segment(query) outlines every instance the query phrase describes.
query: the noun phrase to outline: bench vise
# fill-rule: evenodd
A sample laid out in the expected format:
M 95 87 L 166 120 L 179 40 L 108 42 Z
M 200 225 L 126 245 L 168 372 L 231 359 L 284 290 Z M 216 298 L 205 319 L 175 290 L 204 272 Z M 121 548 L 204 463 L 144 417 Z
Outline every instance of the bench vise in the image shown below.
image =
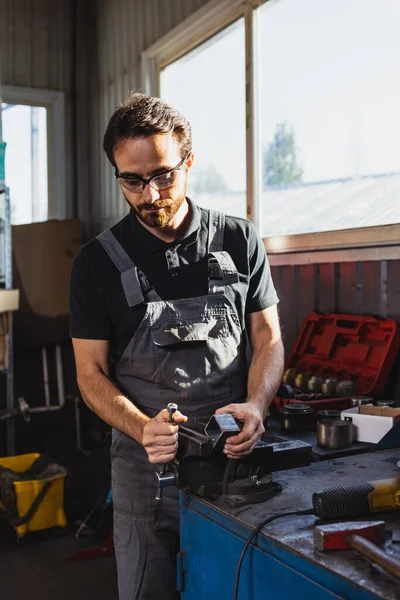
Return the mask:
M 265 437 L 261 437 L 251 454 L 243 458 L 235 459 L 228 459 L 223 452 L 226 439 L 239 433 L 241 429 L 231 414 L 213 414 L 201 432 L 179 425 L 178 438 L 178 449 L 176 459 L 170 463 L 157 467 L 155 473 L 156 499 L 161 500 L 162 490 L 165 486 L 176 485 L 182 489 L 188 490 L 202 497 L 214 500 L 220 498 L 226 506 L 237 507 L 245 504 L 263 502 L 282 490 L 280 485 L 272 480 L 271 472 L 310 465 L 312 446 L 299 440 L 271 442 Z M 178 408 L 171 403 L 168 408 L 173 423 L 173 412 Z

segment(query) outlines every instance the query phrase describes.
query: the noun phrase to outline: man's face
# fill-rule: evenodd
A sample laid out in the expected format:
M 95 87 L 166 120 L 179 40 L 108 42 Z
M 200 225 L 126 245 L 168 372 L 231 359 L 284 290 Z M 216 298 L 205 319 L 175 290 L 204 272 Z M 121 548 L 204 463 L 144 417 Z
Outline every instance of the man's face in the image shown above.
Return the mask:
M 182 161 L 179 145 L 171 132 L 167 134 L 156 134 L 150 137 L 133 139 L 129 138 L 121 141 L 115 149 L 114 156 L 118 171 L 122 177 L 126 177 L 128 182 L 132 177 L 138 176 L 145 179 L 158 175 L 175 167 Z M 165 189 L 157 190 L 149 184 L 145 185 L 144 189 L 138 193 L 131 192 L 121 183 L 121 188 L 128 203 L 138 217 L 148 228 L 162 228 L 167 226 L 175 228 L 181 224 L 180 210 L 185 200 L 188 169 L 192 166 L 193 155 L 190 154 L 178 172 L 174 174 L 176 178 L 171 186 Z

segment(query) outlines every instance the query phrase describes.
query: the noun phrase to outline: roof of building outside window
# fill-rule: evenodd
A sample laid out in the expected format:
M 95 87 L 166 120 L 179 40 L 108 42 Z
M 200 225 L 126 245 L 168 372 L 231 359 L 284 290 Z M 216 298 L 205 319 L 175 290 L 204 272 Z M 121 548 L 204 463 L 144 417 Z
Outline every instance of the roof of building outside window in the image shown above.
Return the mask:
M 274 235 L 285 235 L 337 230 L 400 223 L 400 172 L 394 173 L 357 177 L 312 183 L 271 186 L 264 190 L 262 195 L 263 237 Z M 213 207 L 234 215 L 243 215 L 245 196 L 243 192 L 212 195 Z M 197 194 L 195 200 L 199 205 L 204 199 L 204 206 L 209 205 L 210 195 L 205 196 Z

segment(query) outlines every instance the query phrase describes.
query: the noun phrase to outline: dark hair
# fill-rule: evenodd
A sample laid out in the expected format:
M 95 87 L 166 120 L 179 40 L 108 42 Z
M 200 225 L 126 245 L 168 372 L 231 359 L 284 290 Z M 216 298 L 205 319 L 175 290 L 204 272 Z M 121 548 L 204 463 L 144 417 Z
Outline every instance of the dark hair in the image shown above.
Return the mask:
M 103 148 L 112 165 L 116 168 L 114 152 L 120 141 L 129 138 L 139 138 L 161 133 L 173 133 L 180 145 L 181 158 L 185 157 L 192 150 L 191 129 L 190 123 L 175 109 L 160 98 L 148 96 L 141 93 L 132 93 L 120 108 L 115 111 L 108 124 L 103 141 Z

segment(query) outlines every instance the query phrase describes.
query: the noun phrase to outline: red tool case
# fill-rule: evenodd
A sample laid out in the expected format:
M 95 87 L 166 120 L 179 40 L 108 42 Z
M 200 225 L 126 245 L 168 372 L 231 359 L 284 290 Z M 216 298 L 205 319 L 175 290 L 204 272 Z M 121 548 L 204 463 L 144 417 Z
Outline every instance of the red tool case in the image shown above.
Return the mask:
M 349 380 L 355 383 L 356 394 L 377 397 L 383 392 L 400 347 L 400 328 L 393 319 L 384 319 L 368 316 L 360 316 L 341 314 L 329 314 L 323 315 L 313 312 L 306 318 L 287 363 L 286 368 L 294 368 L 299 373 L 307 373 L 311 376 L 316 375 L 326 378 L 335 377 L 340 381 Z M 302 393 L 294 388 L 294 398 L 284 399 L 276 396 L 273 408 L 280 409 L 284 404 L 302 401 L 316 410 L 325 409 L 346 409 L 352 404 L 350 398 L 327 398 L 324 394 Z

